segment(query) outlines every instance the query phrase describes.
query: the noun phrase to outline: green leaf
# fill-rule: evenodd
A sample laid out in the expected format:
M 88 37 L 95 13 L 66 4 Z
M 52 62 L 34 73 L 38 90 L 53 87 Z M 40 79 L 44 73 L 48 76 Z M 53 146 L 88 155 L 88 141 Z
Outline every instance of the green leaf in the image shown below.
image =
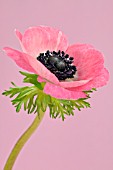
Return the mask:
M 90 94 L 94 92 L 95 91 L 97 91 L 96 88 L 91 88 L 93 89 L 86 91 L 82 91 L 88 96 L 86 97 L 90 98 Z
M 23 82 L 26 83 L 31 83 L 32 86 L 28 86 L 20 87 L 16 86 L 15 83 L 11 82 L 11 83 L 13 86 L 14 87 L 10 87 L 9 90 L 5 90 L 2 94 L 11 98 L 13 98 L 11 102 L 12 102 L 12 105 L 14 105 L 16 109 L 16 112 L 19 112 L 23 105 L 24 110 L 29 114 L 35 113 L 39 114 L 39 110 L 41 109 L 44 113 L 48 107 L 50 111 L 50 116 L 51 118 L 55 118 L 59 117 L 60 118 L 64 121 L 66 116 L 73 116 L 74 114 L 75 109 L 78 109 L 79 111 L 83 108 L 90 108 L 90 105 L 88 101 L 87 103 L 87 99 L 89 99 L 90 95 L 93 91 L 96 91 L 96 89 L 94 88 L 88 91 L 84 91 L 85 94 L 87 94 L 87 97 L 85 98 L 81 98 L 77 100 L 71 100 L 57 99 L 51 96 L 44 93 L 43 91 L 44 85 L 45 87 L 45 82 L 41 83 L 40 84 L 37 80 L 38 75 L 34 74 L 24 73 L 26 72 L 19 72 L 26 77 L 24 78 Z
M 44 86 L 43 84 L 39 83 L 37 79 L 38 77 L 39 76 L 35 74 L 31 74 L 24 72 L 20 71 L 21 74 L 25 76 L 25 78 L 23 80 L 24 83 L 29 83 L 33 84 L 41 90 L 43 90 Z

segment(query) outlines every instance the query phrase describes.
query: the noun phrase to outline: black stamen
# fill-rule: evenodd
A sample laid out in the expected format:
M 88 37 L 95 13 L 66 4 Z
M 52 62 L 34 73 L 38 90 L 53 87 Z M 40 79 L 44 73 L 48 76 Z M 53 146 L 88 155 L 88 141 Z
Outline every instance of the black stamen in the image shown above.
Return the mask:
M 61 53 L 60 50 L 59 50 L 57 54 L 59 55 Z
M 71 68 L 75 71 L 77 71 L 76 66 L 71 66 Z
M 68 59 L 72 60 L 75 58 L 71 57 Z
M 62 54 L 63 57 L 65 53 L 64 52 L 64 51 L 61 52 Z
M 65 58 L 68 58 L 70 56 L 67 54 L 66 53 Z
M 53 51 L 53 54 L 57 55 L 57 52 Z
M 76 73 L 77 69 L 76 70 L 76 66 L 72 65 L 74 59 L 73 57 L 69 57 L 69 55 L 64 53 L 64 51 L 60 51 L 60 49 L 57 53 L 56 51 L 51 52 L 48 50 L 47 49 L 46 53 L 39 53 L 41 54 L 37 57 L 37 61 L 38 60 L 49 70 L 60 80 L 64 80 L 68 78 L 73 78 L 75 73 Z

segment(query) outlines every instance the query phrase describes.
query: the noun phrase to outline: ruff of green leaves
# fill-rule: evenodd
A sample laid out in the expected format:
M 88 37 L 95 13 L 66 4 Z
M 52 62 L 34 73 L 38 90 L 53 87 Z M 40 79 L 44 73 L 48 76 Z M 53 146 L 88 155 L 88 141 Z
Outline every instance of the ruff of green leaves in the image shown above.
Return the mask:
M 61 117 L 63 121 L 65 119 L 65 115 L 74 115 L 74 110 L 77 108 L 80 112 L 81 108 L 90 108 L 90 105 L 86 100 L 91 97 L 88 95 L 97 89 L 94 88 L 89 91 L 85 91 L 83 92 L 87 94 L 87 97 L 85 98 L 81 98 L 77 100 L 71 100 L 57 99 L 51 96 L 44 93 L 43 91 L 45 83 L 44 82 L 40 83 L 37 81 L 38 75 L 34 74 L 31 74 L 23 72 L 20 71 L 21 74 L 25 76 L 25 77 L 23 80 L 24 83 L 30 83 L 33 85 L 31 86 L 18 87 L 12 82 L 13 87 L 10 87 L 9 90 L 5 90 L 2 94 L 11 98 L 15 96 L 16 94 L 16 97 L 11 101 L 12 103 L 16 108 L 16 112 L 19 112 L 23 105 L 25 112 L 27 109 L 28 114 L 35 113 L 37 113 L 40 117 L 39 112 L 40 108 L 44 113 L 46 111 L 47 107 L 49 107 L 50 113 L 50 117 L 54 118 Z

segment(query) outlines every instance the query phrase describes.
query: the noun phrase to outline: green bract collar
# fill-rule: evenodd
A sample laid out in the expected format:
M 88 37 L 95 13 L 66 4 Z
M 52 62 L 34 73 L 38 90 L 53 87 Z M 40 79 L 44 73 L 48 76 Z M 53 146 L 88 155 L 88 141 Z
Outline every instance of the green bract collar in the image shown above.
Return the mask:
M 71 116 L 69 115 L 74 115 L 74 110 L 77 109 L 80 111 L 82 107 L 83 108 L 90 108 L 90 104 L 86 100 L 90 98 L 89 94 L 97 90 L 94 88 L 89 91 L 85 91 L 83 92 L 87 94 L 87 96 L 86 98 L 82 98 L 75 100 L 70 100 L 58 99 L 44 93 L 43 91 L 45 83 L 43 82 L 41 83 L 37 81 L 38 75 L 34 74 L 30 74 L 25 72 L 22 72 L 20 71 L 21 74 L 25 76 L 25 77 L 23 80 L 24 83 L 28 83 L 32 84 L 32 86 L 28 86 L 20 87 L 17 86 L 12 82 L 13 87 L 11 87 L 2 94 L 8 96 L 11 98 L 15 96 L 17 96 L 12 100 L 12 104 L 16 107 L 16 112 L 19 112 L 22 106 L 24 106 L 24 110 L 27 111 L 28 114 L 35 113 L 37 113 L 40 117 L 39 112 L 40 108 L 44 113 L 46 111 L 47 107 L 49 107 L 50 113 L 50 117 L 55 118 L 60 117 L 64 121 L 66 115 Z

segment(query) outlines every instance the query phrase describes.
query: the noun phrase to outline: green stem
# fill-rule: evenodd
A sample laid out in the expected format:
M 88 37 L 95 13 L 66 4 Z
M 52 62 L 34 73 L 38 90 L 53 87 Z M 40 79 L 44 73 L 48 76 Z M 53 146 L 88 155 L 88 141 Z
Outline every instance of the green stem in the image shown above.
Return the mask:
M 9 156 L 4 168 L 4 170 L 12 170 L 12 168 L 15 162 L 17 157 L 24 145 L 31 136 L 36 129 L 39 125 L 44 115 L 44 111 L 43 113 L 40 109 L 39 117 L 38 114 L 35 119 L 28 129 L 27 129 L 19 139 L 15 145 L 10 155 Z

